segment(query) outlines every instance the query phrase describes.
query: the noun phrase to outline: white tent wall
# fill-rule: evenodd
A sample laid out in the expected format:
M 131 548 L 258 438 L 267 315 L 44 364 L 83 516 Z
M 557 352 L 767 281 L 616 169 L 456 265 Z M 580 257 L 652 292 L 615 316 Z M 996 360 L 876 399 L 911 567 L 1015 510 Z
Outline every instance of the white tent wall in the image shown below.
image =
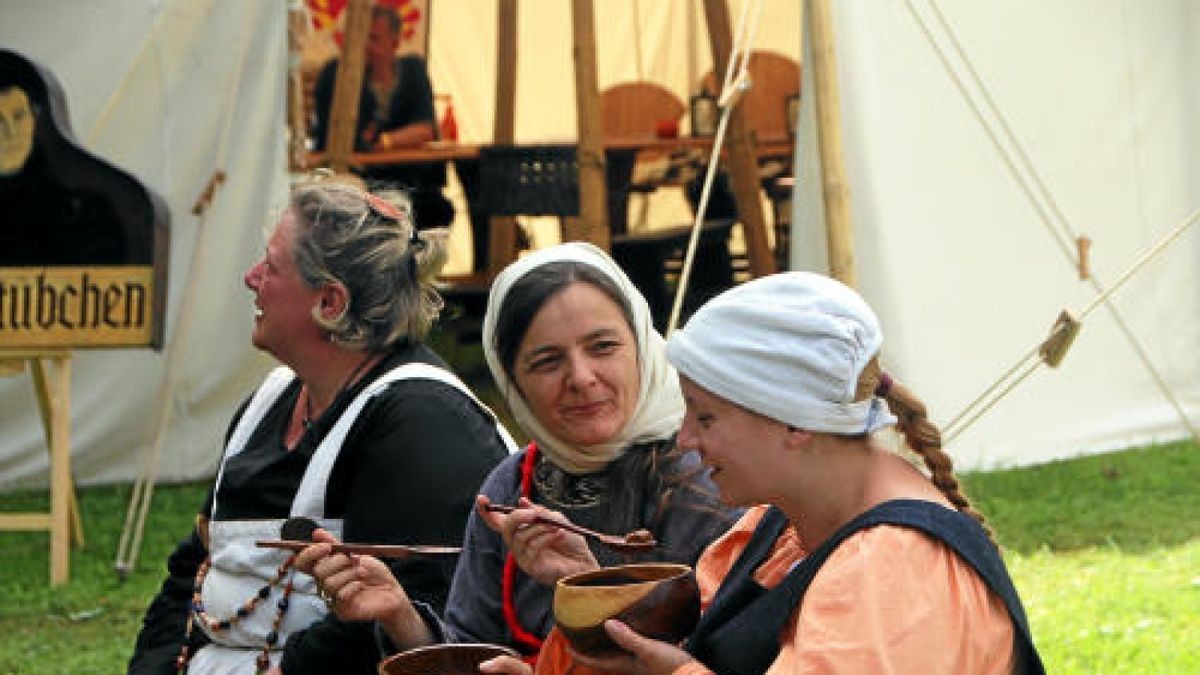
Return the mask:
M 286 192 L 285 141 L 286 4 L 282 2 L 226 2 L 222 0 L 88 0 L 14 0 L 0 4 L 0 42 L 52 70 L 66 91 L 74 133 L 84 147 L 134 175 L 166 200 L 172 217 L 167 338 L 180 348 L 171 396 L 172 414 L 162 457 L 160 477 L 171 481 L 209 476 L 219 455 L 219 443 L 234 406 L 269 364 L 247 345 L 252 308 L 241 274 L 262 252 L 264 226 Z M 136 475 L 141 457 L 152 443 L 169 353 L 142 349 L 74 351 L 71 394 L 71 441 L 74 476 L 80 484 L 128 480 Z M 29 376 L 0 379 L 0 489 L 46 483 L 48 458 Z M 227 174 L 206 215 L 192 216 L 191 207 L 217 169 Z M 183 318 L 180 305 L 190 278 L 196 283 L 188 318 Z M 193 270 L 193 250 L 202 237 L 206 244 Z
M 924 398 L 935 422 L 944 424 L 1045 338 L 1060 309 L 1082 310 L 1096 299 L 1008 169 L 904 1 L 834 3 L 836 45 L 858 285 L 879 312 L 885 329 L 884 364 Z M 1010 3 L 935 3 L 1074 232 L 1092 238 L 1092 268 L 1099 281 L 1109 286 L 1157 241 L 1200 206 L 1200 98 L 1200 53 L 1192 37 L 1200 26 L 1200 5 L 1188 0 L 1071 0 L 1051 3 L 1021 0 Z M 948 447 L 961 466 L 980 468 L 1026 464 L 1189 435 L 1188 429 L 1103 305 L 1091 313 L 1061 367 L 1038 369 Z M 1197 427 L 1200 421 L 1200 230 L 1197 225 L 1137 274 L 1113 298 L 1114 305 Z M 803 269 L 825 269 L 821 223 L 811 213 L 812 183 L 795 204 L 794 262 Z M 964 81 L 971 84 L 928 0 L 913 0 L 912 5 Z M 802 134 L 801 158 L 811 166 L 811 134 Z

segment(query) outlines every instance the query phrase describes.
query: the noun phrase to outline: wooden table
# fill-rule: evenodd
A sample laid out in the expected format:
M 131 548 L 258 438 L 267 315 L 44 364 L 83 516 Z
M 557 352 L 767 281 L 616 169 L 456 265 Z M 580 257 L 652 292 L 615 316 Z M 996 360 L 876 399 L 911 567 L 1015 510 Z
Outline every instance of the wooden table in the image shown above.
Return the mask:
M 478 178 L 478 161 L 481 149 L 489 146 L 482 144 L 437 141 L 419 147 L 355 153 L 351 155 L 350 164 L 354 168 L 368 170 L 375 167 L 454 161 L 468 201 L 468 211 L 474 236 L 475 272 L 498 271 L 512 259 L 494 251 L 509 248 L 502 246 L 489 250 L 486 241 L 489 234 L 488 215 L 476 207 L 480 188 Z M 635 156 L 641 152 L 666 154 L 682 150 L 711 148 L 713 138 L 684 136 L 663 138 L 648 134 L 605 139 L 604 146 L 609 157 L 610 173 L 609 225 L 613 234 L 622 234 L 625 230 L 624 206 L 628 198 L 628 184 Z M 757 140 L 756 149 L 759 160 L 791 160 L 794 148 L 794 137 L 765 137 Z M 325 160 L 325 152 L 313 152 L 308 154 L 308 164 L 312 167 L 321 166 Z M 554 139 L 535 144 L 529 143 L 523 145 L 573 145 L 575 139 Z
M 384 151 L 356 152 L 351 155 L 351 165 L 357 167 L 397 165 L 471 159 L 478 159 L 482 144 L 437 141 L 413 148 L 403 148 Z M 711 148 L 713 138 L 684 136 L 669 138 L 646 135 L 606 139 L 605 150 L 664 151 L 672 151 L 693 148 Z M 759 139 L 757 145 L 759 159 L 790 158 L 794 145 L 794 139 L 770 137 Z M 325 152 L 309 152 L 307 164 L 311 167 L 321 166 L 325 160 Z M 575 142 L 570 139 L 558 139 L 530 145 L 568 144 Z

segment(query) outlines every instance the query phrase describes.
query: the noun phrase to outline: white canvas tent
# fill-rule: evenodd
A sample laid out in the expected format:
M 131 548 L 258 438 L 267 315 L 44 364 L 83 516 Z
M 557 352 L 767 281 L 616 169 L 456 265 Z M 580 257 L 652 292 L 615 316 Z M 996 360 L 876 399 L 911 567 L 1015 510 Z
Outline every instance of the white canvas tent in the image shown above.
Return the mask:
M 858 286 L 878 310 L 885 330 L 884 363 L 925 398 L 934 421 L 944 424 L 1045 338 L 1060 309 L 1082 310 L 1096 298 L 1039 214 L 1050 201 L 1030 201 L 1004 160 L 1015 150 L 997 151 L 987 134 L 1002 127 L 995 116 L 978 119 L 938 54 L 943 53 L 958 78 L 970 84 L 968 61 L 1073 231 L 1093 240 L 1091 266 L 1097 279 L 1111 284 L 1160 238 L 1200 207 L 1200 46 L 1190 38 L 1200 27 L 1200 5 L 1186 0 L 969 3 L 891 0 L 888 2 L 833 2 L 846 164 L 851 201 Z M 1189 435 L 1189 429 L 1108 313 L 1102 306 L 1090 315 L 1061 367 L 1036 371 L 948 447 L 961 466 L 984 467 L 1025 464 Z M 1196 429 L 1200 420 L 1200 227 L 1195 225 L 1112 297 L 1117 309 Z M 824 269 L 824 239 L 812 156 L 804 154 L 796 199 L 793 259 L 799 268 Z M 970 100 L 985 100 L 978 87 L 967 87 Z M 955 41 L 967 58 L 955 58 Z M 810 120 L 801 136 L 813 137 Z
M 72 393 L 72 442 L 76 480 L 86 484 L 132 479 L 153 436 L 159 396 L 168 396 L 173 412 L 163 449 L 160 479 L 179 480 L 210 475 L 228 416 L 270 363 L 247 345 L 251 306 L 240 275 L 261 250 L 261 230 L 286 191 L 285 148 L 286 3 L 280 0 L 233 3 L 214 0 L 18 0 L 0 5 L 0 41 L 51 68 L 65 85 L 77 134 L 86 146 L 137 176 L 167 199 L 173 216 L 169 337 L 183 346 L 172 388 L 162 389 L 168 355 L 141 350 L 77 352 Z M 887 364 L 927 399 L 936 421 L 946 419 L 1042 337 L 1060 308 L 1083 306 L 1093 296 L 1066 265 L 937 62 L 902 0 L 834 3 L 846 151 L 855 226 L 859 284 L 883 316 Z M 1184 38 L 1200 27 L 1200 8 L 1186 0 L 1020 2 L 941 4 L 1071 221 L 1095 241 L 1094 269 L 1109 280 L 1196 205 L 1200 186 L 1196 47 Z M 1101 311 L 1088 321 L 1062 369 L 1037 373 L 950 448 L 964 466 L 1023 463 L 1187 433 Z M 711 62 L 701 11 L 691 2 L 596 2 L 600 87 L 639 76 L 665 84 L 685 99 Z M 1115 300 L 1194 419 L 1200 406 L 1197 234 L 1193 232 L 1130 283 Z M 520 1 L 516 140 L 570 139 L 575 129 L 569 2 Z M 495 1 L 433 0 L 429 65 L 436 92 L 452 94 L 463 140 L 490 138 L 495 68 Z M 6 378 L 0 382 L 0 489 L 45 482 L 47 461 L 31 388 L 26 378 Z M 799 59 L 800 2 L 766 0 L 753 45 Z M 808 210 L 817 200 L 802 190 L 795 202 L 803 228 L 794 238 L 796 263 L 811 266 L 823 240 Z M 205 216 L 191 216 L 192 203 L 218 168 L 229 176 Z M 655 196 L 655 217 L 673 224 L 687 220 L 678 193 Z M 180 302 L 189 276 L 199 284 L 188 319 L 181 325 Z M 458 224 L 453 235 L 460 251 L 470 230 Z M 192 256 L 201 237 L 208 243 L 199 259 Z M 739 17 L 742 2 L 731 0 L 731 17 Z

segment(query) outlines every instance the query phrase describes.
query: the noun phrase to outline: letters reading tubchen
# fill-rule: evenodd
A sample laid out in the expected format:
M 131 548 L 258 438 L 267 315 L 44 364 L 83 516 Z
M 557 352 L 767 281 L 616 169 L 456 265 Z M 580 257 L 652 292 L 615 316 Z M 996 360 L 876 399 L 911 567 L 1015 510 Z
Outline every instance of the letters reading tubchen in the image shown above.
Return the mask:
M 0 281 L 0 329 L 13 330 L 49 330 L 59 327 L 69 329 L 108 328 L 113 329 L 142 328 L 148 319 L 146 303 L 148 292 L 145 284 L 131 281 L 94 283 L 88 274 L 84 272 L 77 283 L 48 283 L 44 274 L 39 274 L 35 280 Z

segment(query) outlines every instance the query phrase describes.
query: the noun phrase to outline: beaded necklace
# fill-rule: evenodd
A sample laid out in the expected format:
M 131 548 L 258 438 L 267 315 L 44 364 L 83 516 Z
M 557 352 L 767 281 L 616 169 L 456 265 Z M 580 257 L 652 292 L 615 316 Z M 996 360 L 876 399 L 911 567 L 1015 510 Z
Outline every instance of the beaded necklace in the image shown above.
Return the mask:
M 290 604 L 289 599 L 293 589 L 294 570 L 291 569 L 296 556 L 292 554 L 278 567 L 272 579 L 231 616 L 225 619 L 215 619 L 206 613 L 202 599 L 203 583 L 211 566 L 211 558 L 206 558 L 197 570 L 185 631 L 184 641 L 176 661 L 176 673 L 183 674 L 193 654 L 189 648 L 189 644 L 196 620 L 201 621 L 210 631 L 219 632 L 230 629 L 252 613 L 259 605 L 270 597 L 271 589 L 281 583 L 286 573 L 288 578 L 276 607 L 276 612 L 271 631 L 266 635 L 264 648 L 256 660 L 256 674 L 261 675 L 270 668 L 269 653 L 278 640 L 278 632 Z

